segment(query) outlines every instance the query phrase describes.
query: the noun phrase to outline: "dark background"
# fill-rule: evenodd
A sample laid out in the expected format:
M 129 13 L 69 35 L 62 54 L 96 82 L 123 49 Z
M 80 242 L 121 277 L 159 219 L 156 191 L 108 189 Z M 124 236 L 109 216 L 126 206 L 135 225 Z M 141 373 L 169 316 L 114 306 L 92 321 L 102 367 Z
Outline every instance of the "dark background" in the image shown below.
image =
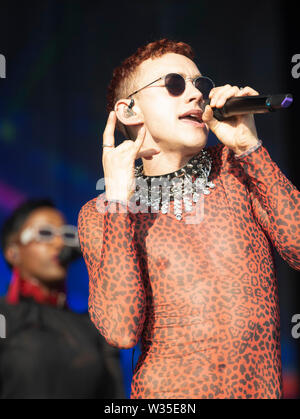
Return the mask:
M 103 176 L 101 165 L 101 137 L 106 121 L 106 89 L 114 67 L 143 44 L 164 37 L 189 43 L 195 50 L 200 71 L 215 80 L 217 86 L 228 83 L 240 86 L 248 85 L 263 93 L 293 93 L 294 103 L 291 109 L 268 115 L 258 115 L 256 119 L 259 136 L 273 159 L 287 177 L 299 190 L 298 117 L 300 109 L 299 79 L 292 78 L 292 56 L 300 51 L 296 8 L 279 1 L 235 1 L 217 2 L 196 0 L 184 1 L 113 1 L 71 0 L 1 1 L 0 8 L 0 53 L 6 57 L 6 79 L 0 79 L 0 225 L 20 201 L 28 197 L 51 197 L 67 217 L 69 222 L 76 224 L 78 213 L 82 205 L 97 195 L 96 181 Z M 291 337 L 292 315 L 300 312 L 299 293 L 299 273 L 291 268 L 275 251 L 280 295 L 282 354 L 285 397 L 300 397 L 299 341 Z M 68 277 L 70 306 L 77 311 L 87 310 L 88 278 L 83 260 L 73 264 Z M 129 394 L 132 350 L 122 351 L 124 379 Z M 10 280 L 10 273 L 0 255 L 0 295 L 5 293 Z M 210 135 L 208 145 L 215 145 L 219 140 Z

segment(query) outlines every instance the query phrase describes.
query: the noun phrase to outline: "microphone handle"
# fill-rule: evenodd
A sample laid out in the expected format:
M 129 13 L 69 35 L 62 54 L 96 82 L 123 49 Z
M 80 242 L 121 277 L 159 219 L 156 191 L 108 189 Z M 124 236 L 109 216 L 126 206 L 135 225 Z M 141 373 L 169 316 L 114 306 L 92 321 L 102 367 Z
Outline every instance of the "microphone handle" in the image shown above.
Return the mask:
M 277 94 L 273 95 L 261 95 L 249 96 L 235 97 L 228 99 L 224 106 L 221 108 L 213 108 L 213 112 L 214 116 L 217 120 L 222 121 L 228 118 L 239 115 L 255 113 L 265 113 L 289 107 L 292 103 L 293 99 L 291 94 Z
M 72 262 L 82 257 L 82 253 L 80 248 L 79 246 L 77 247 L 64 246 L 58 256 L 59 260 L 60 263 L 64 266 L 66 266 Z

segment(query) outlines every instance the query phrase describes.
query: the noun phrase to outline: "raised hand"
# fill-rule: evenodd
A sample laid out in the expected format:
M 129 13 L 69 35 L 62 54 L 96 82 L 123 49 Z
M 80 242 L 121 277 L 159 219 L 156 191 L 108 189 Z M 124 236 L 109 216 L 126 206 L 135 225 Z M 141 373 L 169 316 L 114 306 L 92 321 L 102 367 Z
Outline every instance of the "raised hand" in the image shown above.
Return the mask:
M 130 140 L 126 140 L 116 147 L 115 146 L 115 138 L 114 136 L 117 118 L 116 114 L 113 110 L 109 115 L 103 135 L 103 150 L 102 161 L 104 173 L 106 189 L 106 200 L 117 200 L 128 201 L 135 191 L 135 175 L 134 177 L 135 160 L 142 157 L 145 158 L 152 158 L 152 156 L 159 153 L 161 151 L 155 149 L 141 150 L 146 134 L 146 130 L 144 126 L 141 127 L 135 141 Z

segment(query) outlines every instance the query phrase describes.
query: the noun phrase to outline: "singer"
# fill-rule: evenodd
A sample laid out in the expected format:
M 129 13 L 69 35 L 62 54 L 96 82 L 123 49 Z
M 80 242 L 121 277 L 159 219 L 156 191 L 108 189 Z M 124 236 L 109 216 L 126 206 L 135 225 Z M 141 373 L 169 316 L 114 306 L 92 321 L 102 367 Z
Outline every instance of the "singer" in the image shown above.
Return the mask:
M 0 399 L 54 399 L 69 398 L 73 399 L 84 398 L 117 398 L 123 395 L 121 380 L 121 371 L 118 358 L 118 351 L 107 344 L 91 322 L 86 313 L 74 313 L 66 302 L 66 286 L 67 264 L 61 265 L 59 256 L 66 247 L 77 245 L 77 232 L 66 223 L 64 216 L 49 199 L 31 199 L 21 204 L 7 219 L 1 229 L 1 244 L 5 260 L 12 270 L 12 279 L 6 296 L 0 299 L 0 313 L 5 316 L 7 327 L 7 335 L 5 339 L 0 339 Z
M 221 108 L 230 97 L 259 94 L 249 86 L 242 89 L 229 85 L 215 87 L 210 77 L 202 76 L 193 59 L 193 51 L 188 44 L 162 39 L 140 48 L 115 69 L 108 91 L 108 119 L 103 138 L 103 166 L 106 189 L 104 193 L 85 204 L 79 214 L 79 237 L 90 279 L 89 311 L 92 320 L 100 332 L 111 345 L 121 348 L 132 348 L 141 339 L 142 351 L 133 375 L 131 398 L 282 398 L 280 324 L 276 275 L 273 256 L 273 245 L 287 263 L 296 270 L 300 270 L 299 229 L 300 193 L 280 170 L 258 137 L 253 116 L 248 114 L 220 122 L 213 117 L 213 108 Z M 193 205 L 188 209 L 178 206 L 179 189 L 171 188 L 169 209 L 160 198 L 159 211 L 133 213 L 130 209 L 136 183 L 142 178 L 147 182 L 149 190 L 154 179 L 170 181 L 192 179 Z M 194 214 L 199 198 L 204 202 L 203 218 L 197 223 L 187 223 L 187 218 Z M 128 139 L 115 147 L 114 133 L 116 125 Z M 209 129 L 215 133 L 220 143 L 212 147 L 206 147 Z M 137 158 L 142 158 L 142 166 L 134 167 Z M 211 103 L 202 110 L 203 103 L 208 97 Z M 202 185 L 201 193 L 193 187 Z

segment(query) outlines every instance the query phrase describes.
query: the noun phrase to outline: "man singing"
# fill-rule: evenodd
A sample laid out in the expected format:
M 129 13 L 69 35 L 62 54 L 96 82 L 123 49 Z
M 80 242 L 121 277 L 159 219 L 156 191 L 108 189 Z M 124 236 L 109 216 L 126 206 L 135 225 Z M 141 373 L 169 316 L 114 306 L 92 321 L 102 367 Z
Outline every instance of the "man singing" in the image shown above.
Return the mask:
M 108 108 L 110 112 L 103 138 L 103 163 L 106 191 L 83 206 L 79 215 L 79 236 L 90 279 L 89 311 L 92 320 L 107 342 L 120 348 L 132 348 L 141 338 L 142 352 L 135 369 L 132 384 L 131 398 L 278 398 L 282 396 L 279 310 L 277 284 L 272 244 L 292 268 L 300 270 L 299 231 L 299 192 L 280 170 L 258 138 L 253 115 L 243 115 L 220 122 L 213 117 L 213 108 L 221 108 L 230 97 L 259 94 L 249 86 L 242 89 L 229 85 L 215 87 L 210 78 L 202 75 L 193 60 L 193 52 L 189 45 L 164 39 L 144 46 L 115 69 L 108 91 Z M 132 211 L 131 206 L 137 182 L 146 181 L 148 197 L 155 197 L 153 206 L 145 199 L 149 211 Z M 170 182 L 169 203 L 165 193 L 158 194 L 151 189 L 154 180 Z M 113 145 L 115 125 L 130 139 L 117 146 Z M 221 142 L 214 147 L 206 147 L 209 128 Z M 135 161 L 141 157 L 143 165 L 135 168 Z M 205 99 L 210 99 L 210 105 L 204 106 Z

